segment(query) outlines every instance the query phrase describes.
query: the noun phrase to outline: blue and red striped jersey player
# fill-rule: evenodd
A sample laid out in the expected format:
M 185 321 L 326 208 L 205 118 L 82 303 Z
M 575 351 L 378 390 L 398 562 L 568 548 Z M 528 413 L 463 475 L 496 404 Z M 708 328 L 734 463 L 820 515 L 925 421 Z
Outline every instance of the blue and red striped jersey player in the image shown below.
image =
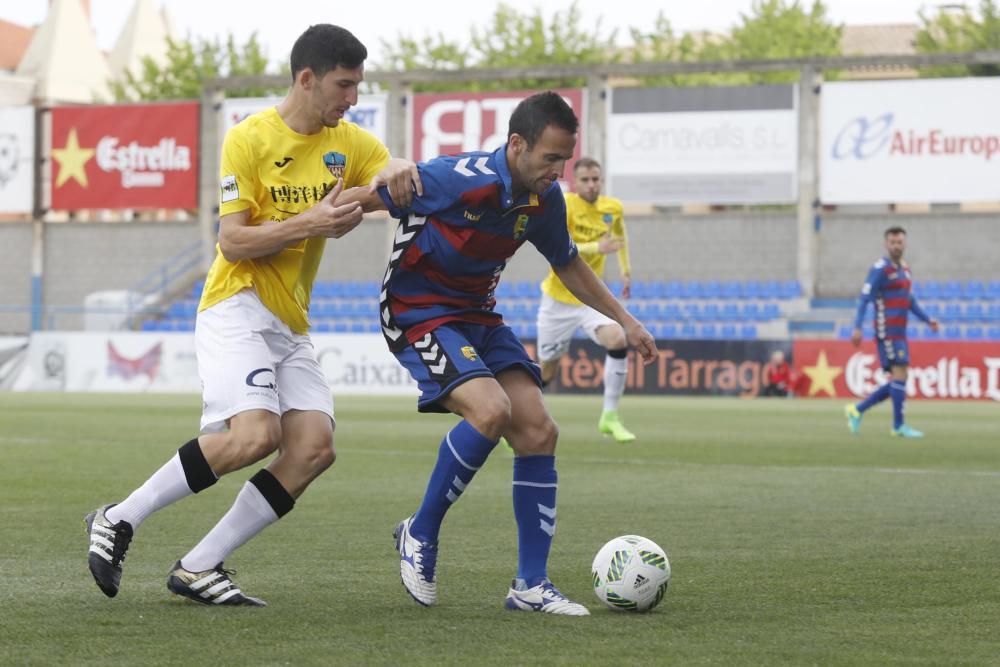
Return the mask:
M 630 343 L 648 364 L 656 358 L 655 342 L 647 330 L 618 302 L 579 255 L 567 229 L 565 201 L 558 180 L 575 149 L 579 121 L 567 103 L 558 94 L 546 91 L 523 100 L 511 114 L 507 143 L 495 151 L 436 158 L 417 166 L 423 187 L 406 210 L 393 205 L 384 188 L 379 191 L 389 212 L 400 220 L 384 280 L 380 308 L 383 331 L 389 347 L 420 386 L 419 412 L 454 412 L 462 420 L 445 435 L 419 510 L 395 528 L 402 583 L 414 599 L 425 606 L 437 600 L 436 567 L 440 526 L 447 511 L 456 502 L 503 435 L 514 451 L 512 495 L 518 534 L 518 569 L 504 602 L 508 609 L 581 616 L 589 613 L 585 607 L 564 597 L 547 578 L 547 561 L 556 525 L 557 477 L 554 454 L 558 431 L 542 400 L 540 369 L 495 309 L 494 293 L 508 259 L 527 241 L 545 257 L 568 288 L 582 301 L 621 324 Z
M 909 267 L 903 259 L 906 243 L 906 232 L 902 227 L 894 226 L 884 232 L 886 254 L 873 265 L 862 288 L 852 336 L 853 345 L 859 346 L 862 338 L 861 328 L 869 303 L 873 305 L 875 339 L 882 369 L 890 374 L 890 380 L 878 388 L 862 402 L 846 406 L 845 411 L 850 431 L 857 434 L 864 411 L 891 397 L 893 408 L 892 435 L 910 438 L 923 438 L 923 433 L 905 424 L 904 409 L 910 355 L 906 336 L 908 317 L 910 311 L 937 332 L 940 324 L 926 314 L 911 291 L 912 283 Z

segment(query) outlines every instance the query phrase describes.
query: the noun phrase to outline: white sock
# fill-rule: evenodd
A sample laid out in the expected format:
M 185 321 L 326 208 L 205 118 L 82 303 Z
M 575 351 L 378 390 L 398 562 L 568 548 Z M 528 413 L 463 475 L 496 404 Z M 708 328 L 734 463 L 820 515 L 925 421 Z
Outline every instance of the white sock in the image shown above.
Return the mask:
M 189 487 L 179 455 L 175 454 L 172 458 L 151 476 L 144 484 L 134 491 L 123 501 L 107 511 L 106 516 L 110 522 L 115 523 L 125 519 L 135 531 L 149 515 L 193 493 Z
M 247 482 L 240 491 L 232 507 L 201 541 L 186 555 L 181 559 L 182 568 L 192 572 L 199 572 L 214 568 L 228 557 L 235 550 L 279 518 L 272 507 L 254 484 Z
M 627 358 L 615 358 L 607 355 L 605 359 L 604 376 L 604 411 L 617 411 L 620 399 L 624 392 L 627 378 Z

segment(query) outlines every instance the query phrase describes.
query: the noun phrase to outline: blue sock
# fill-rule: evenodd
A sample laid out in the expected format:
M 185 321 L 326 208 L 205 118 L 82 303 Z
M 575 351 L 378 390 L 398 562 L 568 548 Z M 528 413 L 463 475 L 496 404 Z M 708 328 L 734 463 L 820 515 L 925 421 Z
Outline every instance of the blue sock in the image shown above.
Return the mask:
M 867 398 L 856 406 L 859 412 L 864 412 L 870 408 L 888 398 L 890 394 L 890 383 L 886 383 L 881 385 Z
M 906 387 L 904 381 L 892 380 L 889 384 L 893 407 L 893 429 L 899 429 L 904 423 L 904 404 L 906 397 Z
M 557 475 L 554 456 L 515 457 L 513 471 L 513 507 L 518 530 L 519 563 L 517 577 L 524 580 L 529 588 L 537 585 L 547 577 L 547 561 L 556 525 L 556 507 Z
M 411 535 L 424 542 L 437 542 L 441 523 L 447 511 L 458 499 L 477 471 L 485 462 L 497 442 L 488 439 L 463 419 L 445 437 L 440 445 L 438 460 L 433 470 L 421 505 L 410 527 Z

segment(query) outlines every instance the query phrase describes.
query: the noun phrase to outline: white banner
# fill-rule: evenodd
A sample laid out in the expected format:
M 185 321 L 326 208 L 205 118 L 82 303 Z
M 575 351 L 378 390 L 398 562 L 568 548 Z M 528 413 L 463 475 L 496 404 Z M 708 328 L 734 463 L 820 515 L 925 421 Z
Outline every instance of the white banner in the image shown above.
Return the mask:
M 383 94 L 359 95 L 358 104 L 347 111 L 345 119 L 372 133 L 385 144 L 387 140 L 387 95 Z M 229 129 L 249 115 L 277 105 L 284 97 L 259 97 L 257 98 L 235 98 L 225 99 L 222 107 L 223 121 L 221 132 L 223 137 Z
M 34 145 L 34 108 L 29 106 L 0 107 L 0 213 L 31 213 L 33 209 L 34 178 L 35 174 Z
M 820 162 L 821 166 L 821 198 L 824 203 L 951 202 L 1000 200 L 1000 78 L 967 78 L 862 82 L 835 82 L 822 85 Z
M 13 390 L 30 391 L 159 392 L 201 393 L 193 333 L 136 333 L 43 332 L 31 335 L 26 363 L 13 384 Z M 417 385 L 389 351 L 380 334 L 318 334 L 311 337 L 318 359 L 334 394 L 391 395 L 417 396 Z
M 654 98 L 619 104 L 612 100 L 612 112 L 608 116 L 606 170 L 609 194 L 627 201 L 662 204 L 705 203 L 784 203 L 797 199 L 798 123 L 797 100 L 794 89 L 788 87 L 782 108 L 738 108 L 744 91 L 732 88 L 732 99 L 711 100 L 698 107 L 695 99 L 690 110 L 657 110 L 658 100 Z M 618 96 L 633 95 L 632 90 L 613 93 Z M 615 106 L 630 109 L 624 112 L 615 110 Z

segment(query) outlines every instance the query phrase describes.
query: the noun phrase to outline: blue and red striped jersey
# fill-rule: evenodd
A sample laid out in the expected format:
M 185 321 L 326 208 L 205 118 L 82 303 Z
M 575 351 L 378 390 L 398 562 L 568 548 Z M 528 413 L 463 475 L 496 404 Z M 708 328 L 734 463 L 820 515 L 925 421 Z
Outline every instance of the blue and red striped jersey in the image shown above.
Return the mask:
M 905 339 L 908 314 L 911 311 L 925 323 L 931 320 L 920 306 L 911 291 L 912 285 L 911 273 L 906 263 L 894 264 L 889 258 L 883 257 L 873 265 L 861 290 L 860 301 L 855 319 L 855 328 L 860 328 L 869 302 L 874 305 L 874 329 L 876 339 Z
M 514 198 L 505 145 L 492 153 L 478 152 L 436 158 L 417 165 L 424 191 L 407 210 L 395 208 L 384 186 L 378 191 L 393 217 L 400 219 L 384 280 L 380 306 L 383 330 L 393 349 L 415 341 L 442 324 L 455 321 L 489 325 L 501 324 L 502 316 L 494 310 L 494 293 L 506 264 L 524 242 L 531 242 L 553 267 L 566 266 L 577 254 L 577 249 L 568 232 L 565 199 L 557 183 L 540 195 L 526 193 Z

